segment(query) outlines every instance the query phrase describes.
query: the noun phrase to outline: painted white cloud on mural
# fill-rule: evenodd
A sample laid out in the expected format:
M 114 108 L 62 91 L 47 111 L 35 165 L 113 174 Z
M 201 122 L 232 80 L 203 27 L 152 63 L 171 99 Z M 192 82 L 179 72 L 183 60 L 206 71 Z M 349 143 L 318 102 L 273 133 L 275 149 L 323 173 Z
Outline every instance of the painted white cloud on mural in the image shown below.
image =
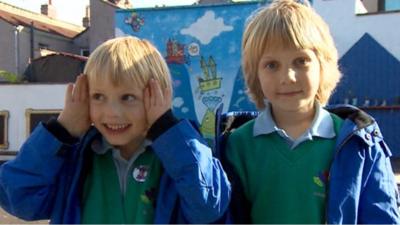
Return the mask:
M 238 45 L 238 44 L 234 42 L 230 42 L 229 45 L 228 53 L 231 54 L 235 53 L 237 49 Z
M 231 24 L 234 24 L 236 21 L 241 19 L 241 17 L 237 16 L 235 16 L 231 18 L 230 21 Z
M 130 35 L 124 32 L 119 28 L 115 28 L 115 37 L 123 37 L 130 36 Z
M 184 103 L 184 101 L 182 97 L 178 97 L 174 98 L 172 103 L 174 107 L 178 107 L 177 108 L 181 107 Z
M 182 107 L 181 111 L 184 113 L 190 112 L 188 111 L 190 110 L 186 107 Z
M 194 37 L 200 41 L 200 43 L 205 44 L 203 45 L 209 44 L 212 40 L 214 38 L 220 35 L 222 32 L 229 31 L 233 30 L 233 26 L 225 25 L 222 17 L 218 18 L 215 17 L 215 13 L 212 11 L 206 11 L 204 15 L 198 19 L 195 23 L 192 24 L 188 27 L 181 30 L 180 33 L 184 35 L 189 35 Z

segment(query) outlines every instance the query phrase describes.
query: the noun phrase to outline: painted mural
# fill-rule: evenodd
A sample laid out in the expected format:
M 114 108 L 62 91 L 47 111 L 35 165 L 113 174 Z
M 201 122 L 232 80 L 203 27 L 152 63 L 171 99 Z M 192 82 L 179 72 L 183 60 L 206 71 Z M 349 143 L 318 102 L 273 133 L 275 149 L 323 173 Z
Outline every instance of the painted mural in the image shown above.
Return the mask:
M 116 36 L 122 36 L 131 35 L 147 39 L 156 45 L 167 61 L 172 74 L 174 89 L 173 111 L 179 118 L 188 118 L 198 122 L 203 135 L 211 141 L 214 135 L 215 112 L 217 108 L 222 108 L 222 112 L 232 111 L 255 110 L 254 105 L 249 101 L 244 88 L 244 82 L 240 65 L 240 48 L 243 29 L 246 19 L 261 3 L 246 3 L 237 4 L 175 7 L 128 10 L 116 11 Z M 392 148 L 395 156 L 400 156 L 398 130 L 399 126 L 400 101 L 398 85 L 399 81 L 398 70 L 400 55 L 397 33 L 385 34 L 392 31 L 387 24 L 394 19 L 393 15 L 385 14 L 378 19 L 374 17 L 357 17 L 351 6 L 354 2 L 345 0 L 337 1 L 320 1 L 313 1 L 313 5 L 330 26 L 341 57 L 340 64 L 343 74 L 343 78 L 336 91 L 332 97 L 330 103 L 347 103 L 361 107 L 376 118 L 379 122 L 386 140 Z M 368 87 L 371 83 L 375 84 L 373 93 Z M 337 16 L 338 11 L 344 15 Z M 342 32 L 347 30 L 352 30 L 352 32 Z M 343 12 L 343 8 L 349 9 Z
M 116 12 L 116 36 L 122 36 L 131 35 L 146 39 L 156 45 L 165 58 L 172 74 L 174 91 L 173 110 L 178 117 L 191 119 L 199 123 L 201 131 L 206 138 L 212 139 L 214 135 L 215 111 L 218 107 L 223 107 L 223 112 L 237 110 L 256 110 L 247 97 L 244 88 L 244 83 L 240 66 L 240 47 L 244 24 L 247 17 L 257 8 L 259 3 L 244 3 L 239 4 L 204 6 L 194 6 L 159 8 L 128 10 L 121 10 Z

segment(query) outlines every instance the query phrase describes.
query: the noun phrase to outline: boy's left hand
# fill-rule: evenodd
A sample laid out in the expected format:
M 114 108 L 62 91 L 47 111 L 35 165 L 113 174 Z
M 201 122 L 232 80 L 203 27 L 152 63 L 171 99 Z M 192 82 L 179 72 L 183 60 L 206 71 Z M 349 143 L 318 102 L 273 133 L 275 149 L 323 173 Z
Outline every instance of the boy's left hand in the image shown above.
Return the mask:
M 147 86 L 144 91 L 144 105 L 146 112 L 148 126 L 151 127 L 154 122 L 159 118 L 167 111 L 171 108 L 172 94 L 172 90 L 169 88 L 162 89 L 158 81 L 152 78 L 151 78 Z

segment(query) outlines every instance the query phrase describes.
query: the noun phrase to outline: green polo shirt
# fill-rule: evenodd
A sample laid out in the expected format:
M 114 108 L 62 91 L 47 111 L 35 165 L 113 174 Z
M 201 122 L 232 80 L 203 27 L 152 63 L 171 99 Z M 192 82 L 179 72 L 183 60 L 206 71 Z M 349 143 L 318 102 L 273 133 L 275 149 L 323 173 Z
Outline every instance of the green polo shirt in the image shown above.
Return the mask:
M 326 196 L 328 184 L 328 173 L 335 149 L 336 137 L 326 138 L 316 136 L 309 140 L 305 140 L 294 147 L 288 144 L 286 139 L 276 132 L 254 136 L 254 120 L 235 130 L 228 139 L 227 156 L 239 177 L 244 188 L 244 194 L 251 204 L 251 218 L 253 223 L 284 223 L 288 224 L 301 223 L 325 223 Z M 336 135 L 343 121 L 335 115 L 331 115 Z
M 151 149 L 145 149 L 133 158 L 126 168 L 126 172 L 120 170 L 121 166 L 117 163 L 115 149 L 104 148 L 104 144 L 102 149 L 107 151 L 98 151 L 94 153 L 92 167 L 87 176 L 84 185 L 82 204 L 82 219 L 81 223 L 86 223 L 107 224 L 111 223 L 118 224 L 132 224 L 136 223 L 145 224 L 153 223 L 155 203 L 160 179 L 162 171 L 161 163 L 154 153 Z M 123 180 L 121 180 L 121 176 L 125 176 Z

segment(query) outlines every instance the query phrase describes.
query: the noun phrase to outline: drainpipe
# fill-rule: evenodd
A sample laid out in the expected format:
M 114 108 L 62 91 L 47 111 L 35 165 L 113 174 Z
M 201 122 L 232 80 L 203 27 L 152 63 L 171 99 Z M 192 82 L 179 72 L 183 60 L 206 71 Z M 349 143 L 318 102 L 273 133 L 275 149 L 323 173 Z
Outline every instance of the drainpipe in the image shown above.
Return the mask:
M 30 60 L 33 60 L 34 58 L 34 25 L 32 20 L 30 28 Z
M 15 55 L 15 59 L 16 75 L 19 76 L 19 70 L 20 52 L 20 40 L 19 35 L 21 31 L 22 31 L 24 27 L 20 25 L 18 25 L 14 27 L 14 33 Z

